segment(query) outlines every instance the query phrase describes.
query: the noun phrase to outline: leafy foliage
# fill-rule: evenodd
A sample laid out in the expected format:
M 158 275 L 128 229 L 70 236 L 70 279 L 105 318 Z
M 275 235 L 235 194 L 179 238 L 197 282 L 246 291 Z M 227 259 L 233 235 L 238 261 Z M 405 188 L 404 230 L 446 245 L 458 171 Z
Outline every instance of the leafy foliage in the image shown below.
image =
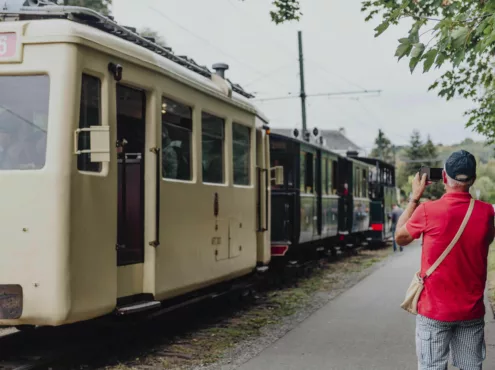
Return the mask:
M 430 90 L 436 90 L 440 96 L 449 100 L 457 96 L 473 100 L 477 107 L 466 112 L 468 117 L 467 126 L 472 127 L 478 132 L 487 136 L 491 142 L 495 142 L 495 90 L 491 59 L 495 52 L 495 0 L 373 0 L 362 2 L 362 11 L 367 13 L 367 21 L 381 15 L 383 21 L 375 30 L 378 37 L 392 25 L 397 25 L 405 19 L 413 20 L 407 37 L 401 38 L 395 54 L 399 60 L 405 57 L 409 58 L 409 66 L 412 73 L 421 63 L 425 72 L 450 64 L 450 69 L 431 85 Z
M 300 7 L 299 0 L 272 0 L 272 5 L 274 6 L 274 10 L 270 11 L 270 15 L 274 23 L 279 24 L 295 20 L 298 21 L 302 15 Z
M 400 164 L 398 169 L 397 182 L 398 185 L 406 196 L 411 192 L 412 186 L 412 181 L 415 175 L 419 170 L 422 165 L 433 167 L 441 167 L 442 165 L 440 161 L 436 162 L 431 162 L 432 159 L 438 158 L 438 152 L 436 147 L 429 136 L 424 144 L 419 131 L 414 130 L 411 135 L 409 146 L 405 150 L 405 155 L 406 159 L 405 163 Z M 444 187 L 442 183 L 428 185 L 424 195 L 427 198 L 439 198 L 444 192 Z
M 412 161 L 416 161 L 422 159 L 426 157 L 423 144 L 421 138 L 420 131 L 414 130 L 411 135 L 410 144 L 406 151 L 407 158 Z M 406 171 L 408 175 L 412 175 L 419 171 L 421 166 L 421 162 L 410 162 L 406 164 Z
M 293 20 L 299 20 L 302 14 L 300 10 L 299 0 L 274 0 L 273 5 L 275 6 L 276 10 L 270 12 L 271 18 L 272 16 L 272 21 L 278 24 Z

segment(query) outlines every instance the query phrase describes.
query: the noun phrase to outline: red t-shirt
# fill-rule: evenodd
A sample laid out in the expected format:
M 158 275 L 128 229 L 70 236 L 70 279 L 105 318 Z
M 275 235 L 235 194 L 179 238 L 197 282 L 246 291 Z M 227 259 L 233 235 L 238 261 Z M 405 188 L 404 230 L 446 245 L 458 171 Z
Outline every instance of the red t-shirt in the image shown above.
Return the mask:
M 494 230 L 494 210 L 492 205 L 480 201 L 476 201 L 471 217 L 460 239 L 449 254 L 431 276 L 425 280 L 425 286 L 418 303 L 418 313 L 432 319 L 446 322 L 472 320 L 483 317 L 485 313 L 485 308 L 483 299 L 487 275 L 487 257 L 490 245 L 493 240 Z M 467 211 L 471 197 L 469 193 L 455 192 L 446 194 L 439 200 L 421 204 L 415 211 L 406 226 L 411 236 L 417 240 L 423 234 L 423 242 L 421 262 L 421 277 L 430 268 L 451 242 L 458 230 Z

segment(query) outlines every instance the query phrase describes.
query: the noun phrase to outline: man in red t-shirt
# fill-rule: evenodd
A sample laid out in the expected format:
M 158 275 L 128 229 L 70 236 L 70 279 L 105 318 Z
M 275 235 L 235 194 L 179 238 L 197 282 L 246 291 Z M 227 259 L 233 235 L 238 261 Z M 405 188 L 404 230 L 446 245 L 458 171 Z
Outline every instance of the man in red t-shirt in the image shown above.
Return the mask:
M 431 276 L 425 279 L 423 291 L 418 302 L 418 314 L 416 322 L 416 348 L 420 370 L 447 370 L 449 351 L 454 365 L 463 370 L 480 370 L 486 354 L 484 338 L 484 295 L 487 273 L 487 258 L 490 245 L 494 238 L 494 210 L 492 205 L 476 200 L 472 214 L 462 235 L 451 251 Z M 476 162 L 474 157 L 468 152 L 462 150 L 454 153 L 447 159 L 443 173 L 443 181 L 446 192 L 441 199 L 419 205 L 419 201 L 426 187 L 426 174 L 421 180 L 418 173 L 413 182 L 412 198 L 399 220 L 395 237 L 397 243 L 402 246 L 408 245 L 415 239 L 423 237 L 421 264 L 421 277 L 425 276 L 426 271 L 431 267 L 451 242 L 459 229 L 468 209 L 471 198 L 469 191 L 476 178 Z

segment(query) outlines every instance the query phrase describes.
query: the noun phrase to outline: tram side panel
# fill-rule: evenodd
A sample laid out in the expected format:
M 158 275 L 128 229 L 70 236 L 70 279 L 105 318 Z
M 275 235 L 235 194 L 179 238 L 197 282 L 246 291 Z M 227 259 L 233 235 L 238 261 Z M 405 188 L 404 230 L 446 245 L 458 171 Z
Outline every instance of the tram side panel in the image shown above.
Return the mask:
M 262 129 L 265 123 L 257 117 L 256 120 L 256 182 L 255 186 L 257 194 L 256 199 L 256 222 L 257 244 L 257 263 L 261 266 L 269 264 L 271 260 L 271 240 L 270 236 L 272 231 L 271 224 L 272 215 L 271 214 L 271 195 L 272 183 L 271 178 L 270 143 L 270 137 L 266 130 Z
M 161 244 L 156 253 L 156 299 L 163 300 L 219 282 L 249 274 L 255 267 L 258 259 L 257 240 L 257 203 L 255 146 L 256 142 L 255 117 L 216 100 L 177 86 L 175 90 L 163 83 L 164 94 L 184 102 L 190 101 L 189 106 L 194 105 L 192 139 L 194 171 L 190 181 L 167 178 L 167 158 L 164 154 L 162 162 L 165 174 L 160 183 L 160 226 Z M 239 159 L 233 158 L 233 151 L 249 156 L 248 178 L 238 180 L 233 167 Z M 234 125 L 244 133 L 246 128 L 249 133 L 249 143 L 242 147 L 235 147 L 233 140 L 237 136 Z
M 339 198 L 337 194 L 337 176 L 338 156 L 323 152 L 321 156 L 321 195 L 322 238 L 330 238 L 334 239 L 338 234 Z M 329 244 L 334 244 L 334 240 Z
M 26 324 L 57 325 L 65 321 L 70 309 L 69 235 L 70 206 L 69 189 L 71 179 L 70 168 L 71 157 L 70 152 L 72 140 L 68 139 L 70 124 L 75 118 L 76 113 L 71 104 L 61 104 L 61 97 L 67 97 L 68 102 L 74 101 L 76 94 L 68 86 L 76 83 L 75 76 L 70 66 L 75 62 L 75 48 L 67 45 L 38 45 L 24 44 L 23 27 L 4 22 L 0 27 L 0 32 L 6 32 L 17 39 L 16 49 L 23 47 L 23 51 L 15 61 L 8 56 L 0 56 L 0 126 L 2 130 L 2 146 L 10 149 L 2 155 L 0 174 L 2 211 L 0 215 L 0 233 L 2 237 L 2 246 L 0 250 L 0 310 L 0 325 L 19 325 Z
M 280 166 L 284 168 L 284 185 L 272 185 L 271 190 L 271 253 L 273 257 L 278 257 L 285 256 L 292 246 L 298 246 L 300 225 L 299 191 L 297 183 L 297 169 L 299 165 L 298 148 L 298 144 L 291 140 L 279 135 L 272 134 L 270 137 L 270 153 L 271 167 Z

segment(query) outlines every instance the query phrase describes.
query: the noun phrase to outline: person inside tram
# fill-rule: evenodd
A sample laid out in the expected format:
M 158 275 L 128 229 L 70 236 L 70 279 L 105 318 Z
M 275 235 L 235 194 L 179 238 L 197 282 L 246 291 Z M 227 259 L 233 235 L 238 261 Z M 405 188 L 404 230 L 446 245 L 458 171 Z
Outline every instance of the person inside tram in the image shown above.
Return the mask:
M 168 130 L 164 125 L 162 131 L 163 153 L 163 159 L 162 157 L 163 162 L 162 167 L 163 165 L 163 172 L 167 178 L 176 179 L 178 174 L 178 157 L 176 152 L 172 144 L 173 144 L 169 134 Z

